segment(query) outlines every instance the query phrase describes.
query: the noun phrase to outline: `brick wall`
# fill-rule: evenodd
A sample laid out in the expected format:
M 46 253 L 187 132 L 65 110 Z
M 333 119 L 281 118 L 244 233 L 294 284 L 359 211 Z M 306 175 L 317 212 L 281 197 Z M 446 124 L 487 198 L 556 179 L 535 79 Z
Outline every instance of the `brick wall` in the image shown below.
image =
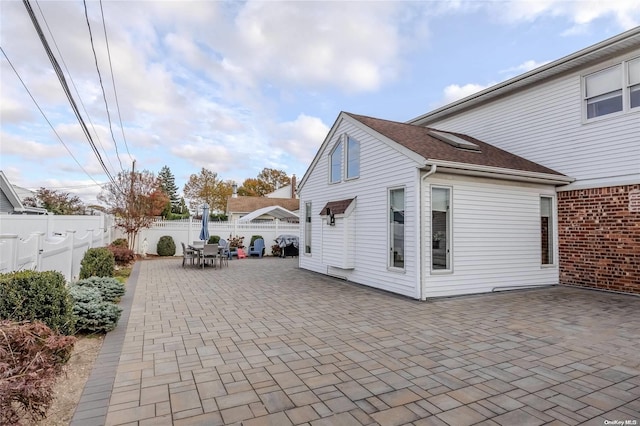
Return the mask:
M 560 284 L 583 286 L 622 292 L 640 293 L 640 210 L 640 185 L 620 186 L 558 192 L 558 219 L 560 266 Z

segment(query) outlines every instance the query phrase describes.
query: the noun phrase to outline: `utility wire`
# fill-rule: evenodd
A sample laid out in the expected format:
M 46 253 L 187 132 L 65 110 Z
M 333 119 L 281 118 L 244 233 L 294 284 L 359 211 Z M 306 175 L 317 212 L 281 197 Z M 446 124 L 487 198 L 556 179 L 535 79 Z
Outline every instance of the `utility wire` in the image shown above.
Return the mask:
M 129 158 L 133 161 L 133 159 L 129 150 L 127 141 L 125 136 L 124 127 L 122 120 L 118 99 L 112 64 L 108 39 L 102 3 L 102 0 L 100 0 L 100 7 L 101 13 L 106 46 L 109 62 L 110 71 L 115 98 L 119 121 L 123 139 Z
M 46 115 L 37 102 L 28 88 L 4 50 L 0 45 L 0 50 L 23 86 L 42 115 L 51 128 L 58 139 L 62 144 L 65 148 L 69 154 L 80 168 L 95 184 L 100 186 L 103 185 L 98 183 L 84 168 L 69 149 L 68 147 L 57 132 L 52 124 L 49 120 Z
M 49 33 L 60 58 L 77 96 L 82 107 L 90 123 L 94 133 L 103 152 L 106 154 L 106 151 L 103 145 L 100 137 L 81 97 L 78 89 L 67 66 L 63 56 L 57 44 L 53 33 L 50 28 L 43 12 L 38 1 L 36 0 L 36 4 L 40 12 L 42 18 Z M 111 169 L 116 169 L 113 165 L 109 156 L 107 155 L 106 157 Z
M 50 60 L 63 89 L 68 99 L 73 111 L 76 116 L 95 155 L 105 173 L 114 186 L 123 193 L 124 193 L 106 166 L 102 158 L 80 113 L 73 97 L 70 91 L 63 73 L 44 35 L 33 10 L 28 0 L 23 0 L 23 3 L 29 15 L 46 53 Z
M 118 149 L 118 145 L 115 139 L 112 126 L 110 113 L 107 101 L 104 87 L 101 74 L 98 63 L 97 55 L 95 49 L 88 13 L 87 7 L 86 0 L 83 0 L 84 9 L 86 21 L 88 28 L 90 39 L 91 46 L 94 58 L 96 68 L 102 93 L 108 120 L 110 132 L 114 145 L 117 158 L 120 165 L 121 171 L 124 172 Z

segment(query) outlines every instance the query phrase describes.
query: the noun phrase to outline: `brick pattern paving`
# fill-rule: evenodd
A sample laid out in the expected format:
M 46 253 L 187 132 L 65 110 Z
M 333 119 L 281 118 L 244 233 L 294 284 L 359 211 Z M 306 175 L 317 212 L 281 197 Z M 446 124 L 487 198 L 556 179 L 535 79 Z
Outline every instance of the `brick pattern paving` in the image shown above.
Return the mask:
M 603 424 L 605 420 L 640 420 L 640 298 L 573 288 L 552 288 L 418 302 L 298 269 L 296 259 L 263 258 L 231 261 L 224 269 L 181 268 L 181 259 L 150 260 L 136 263 L 139 273 L 126 332 L 111 389 L 104 388 L 98 399 L 103 402 L 106 391 L 110 394 L 109 405 L 99 405 L 92 424 L 89 415 L 91 399 L 84 399 L 77 409 L 73 424 L 139 425 L 392 425 L 484 425 Z M 109 380 L 91 376 L 87 389 Z M 118 346 L 105 342 L 104 352 Z

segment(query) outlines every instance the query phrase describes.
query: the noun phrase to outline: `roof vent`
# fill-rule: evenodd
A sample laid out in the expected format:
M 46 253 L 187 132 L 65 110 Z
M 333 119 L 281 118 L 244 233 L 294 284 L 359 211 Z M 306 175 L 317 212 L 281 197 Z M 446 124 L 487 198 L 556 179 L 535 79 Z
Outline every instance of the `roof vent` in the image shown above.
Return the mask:
M 463 139 L 459 137 L 454 135 L 433 130 L 429 130 L 428 134 L 456 148 L 474 152 L 481 152 L 480 147 L 476 144 Z

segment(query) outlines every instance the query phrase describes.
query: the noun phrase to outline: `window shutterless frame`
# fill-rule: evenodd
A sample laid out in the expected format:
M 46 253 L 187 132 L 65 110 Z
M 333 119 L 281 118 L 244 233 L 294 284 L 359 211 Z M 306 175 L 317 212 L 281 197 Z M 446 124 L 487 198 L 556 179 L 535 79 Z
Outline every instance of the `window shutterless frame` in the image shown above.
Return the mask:
M 453 257 L 452 230 L 452 187 L 432 185 L 430 188 L 430 194 L 431 218 L 430 225 L 431 233 L 429 242 L 431 257 L 431 273 L 451 273 L 453 269 L 452 261 Z
M 342 136 L 331 152 L 329 156 L 329 183 L 339 183 L 342 179 L 342 168 L 343 146 L 344 145 Z
M 388 245 L 389 249 L 388 264 L 388 268 L 393 269 L 404 270 L 405 266 L 405 187 L 398 187 L 388 189 L 388 202 L 387 206 L 388 212 Z
M 546 196 L 542 195 L 540 198 L 540 239 L 541 243 L 540 247 L 541 257 L 541 266 L 553 266 L 556 264 L 555 257 L 555 207 L 554 198 L 551 196 Z
M 305 211 L 304 234 L 304 253 L 311 255 L 312 239 L 312 202 L 305 202 Z
M 621 61 L 609 67 L 594 71 L 582 76 L 582 89 L 583 122 L 585 123 L 609 117 L 614 117 L 621 114 L 640 111 L 640 56 Z

